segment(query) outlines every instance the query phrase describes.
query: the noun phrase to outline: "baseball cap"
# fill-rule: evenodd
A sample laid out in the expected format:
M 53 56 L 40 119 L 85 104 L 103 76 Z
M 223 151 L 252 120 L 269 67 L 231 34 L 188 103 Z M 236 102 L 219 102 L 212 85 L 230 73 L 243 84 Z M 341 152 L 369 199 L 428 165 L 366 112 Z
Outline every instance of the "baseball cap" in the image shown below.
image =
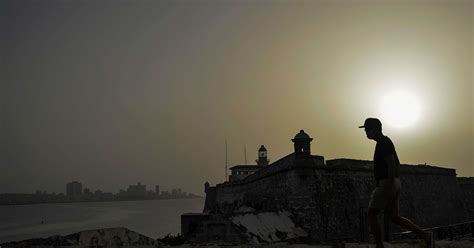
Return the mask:
M 359 126 L 359 128 L 364 128 L 368 129 L 377 128 L 381 129 L 382 128 L 382 124 L 380 120 L 376 118 L 367 118 L 365 121 L 363 126 Z

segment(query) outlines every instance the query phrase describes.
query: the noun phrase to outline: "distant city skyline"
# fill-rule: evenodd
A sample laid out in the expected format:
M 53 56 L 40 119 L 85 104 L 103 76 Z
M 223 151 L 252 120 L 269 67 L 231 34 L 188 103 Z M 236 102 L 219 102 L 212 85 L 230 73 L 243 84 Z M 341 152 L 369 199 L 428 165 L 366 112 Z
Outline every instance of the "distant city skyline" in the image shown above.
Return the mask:
M 68 189 L 71 185 L 71 192 L 77 192 L 78 189 L 82 194 L 86 190 L 92 190 L 91 192 L 98 190 L 102 191 L 102 189 L 100 188 L 92 188 L 82 184 L 80 180 L 74 180 L 70 182 L 66 182 L 63 191 L 49 191 L 41 189 L 37 189 L 32 192 L 8 192 L 11 193 L 33 193 L 37 192 L 46 193 L 58 193 L 56 194 L 63 193 L 67 195 L 68 195 Z M 158 184 L 153 184 L 152 186 L 154 191 L 163 192 L 170 192 L 173 190 L 180 190 L 181 192 L 181 188 L 165 188 L 165 190 Z M 135 184 L 137 185 L 141 185 L 146 187 L 146 186 L 150 184 L 142 184 L 140 181 Z M 114 193 L 119 193 L 124 190 L 124 188 L 120 188 Z M 130 184 L 125 187 L 125 189 L 131 187 L 129 186 L 134 186 L 134 184 Z M 77 188 L 77 183 L 79 183 L 81 187 Z M 149 189 L 146 191 L 148 191 L 152 190 L 153 189 Z M 74 196 L 74 193 L 69 194 Z M 4 192 L 0 192 L 0 194 L 2 193 L 6 193 Z
M 184 191 L 180 188 L 174 188 L 169 190 L 160 190 L 159 185 L 154 185 L 154 190 L 147 190 L 146 185 L 139 182 L 135 185 L 128 185 L 127 190 L 121 189 L 117 193 L 105 192 L 100 189 L 91 190 L 80 182 L 76 181 L 66 183 L 65 192 L 49 192 L 41 190 L 37 190 L 33 193 L 0 193 L 0 205 L 21 205 L 28 204 L 51 203 L 85 202 L 110 201 L 158 200 L 171 199 L 195 198 L 201 196 Z
M 0 3 L 2 37 L 0 44 L 1 63 L 5 73 L 0 73 L 0 193 L 33 192 L 37 189 L 53 192 L 63 191 L 65 183 L 76 180 L 93 189 L 116 193 L 122 186 L 140 181 L 148 185 L 160 185 L 202 195 L 206 180 L 212 185 L 225 181 L 225 141 L 228 149 L 228 167 L 245 163 L 244 147 L 250 162 L 257 159 L 260 145 L 266 146 L 270 163 L 292 152 L 291 138 L 302 129 L 312 137 L 312 154 L 324 156 L 326 160 L 340 158 L 372 160 L 375 143 L 369 142 L 359 127 L 367 117 L 380 117 L 384 131 L 397 145 L 397 153 L 401 163 L 431 165 L 456 169 L 459 176 L 474 176 L 474 94 L 473 77 L 474 45 L 473 0 L 427 1 L 349 1 L 221 1 L 211 0 L 189 1 L 114 1 L 7 0 Z

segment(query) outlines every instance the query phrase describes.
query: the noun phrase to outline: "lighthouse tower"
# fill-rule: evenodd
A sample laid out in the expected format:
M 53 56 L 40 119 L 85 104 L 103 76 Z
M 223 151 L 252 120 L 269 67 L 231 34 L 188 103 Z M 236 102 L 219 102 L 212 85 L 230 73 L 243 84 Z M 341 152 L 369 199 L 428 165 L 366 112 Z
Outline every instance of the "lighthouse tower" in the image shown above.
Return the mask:
M 267 149 L 263 146 L 265 145 L 261 145 L 261 146 L 258 151 L 258 159 L 256 161 L 258 166 L 267 166 L 269 164 L 269 160 L 267 158 Z

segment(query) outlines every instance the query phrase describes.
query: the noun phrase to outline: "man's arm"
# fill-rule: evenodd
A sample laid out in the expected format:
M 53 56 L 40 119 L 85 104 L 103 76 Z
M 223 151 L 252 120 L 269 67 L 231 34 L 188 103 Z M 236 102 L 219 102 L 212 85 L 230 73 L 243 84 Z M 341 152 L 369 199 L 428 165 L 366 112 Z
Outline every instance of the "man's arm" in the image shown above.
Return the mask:
M 389 183 L 391 186 L 392 191 L 395 195 L 396 189 L 396 182 L 395 182 L 397 166 L 399 166 L 397 163 L 393 154 L 392 154 L 385 156 L 384 159 L 387 165 L 388 175 Z
M 396 161 L 395 158 L 394 154 L 389 154 L 384 157 L 384 159 L 386 163 L 388 168 L 387 167 L 388 173 L 388 178 L 391 179 L 395 179 L 396 177 L 396 173 L 398 165 L 399 166 Z

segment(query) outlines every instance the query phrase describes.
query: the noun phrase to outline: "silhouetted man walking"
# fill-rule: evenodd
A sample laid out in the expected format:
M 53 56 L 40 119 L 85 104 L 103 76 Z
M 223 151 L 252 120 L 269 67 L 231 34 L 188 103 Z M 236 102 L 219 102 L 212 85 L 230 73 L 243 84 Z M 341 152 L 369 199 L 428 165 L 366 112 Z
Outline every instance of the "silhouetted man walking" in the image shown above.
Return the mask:
M 401 187 L 401 183 L 399 177 L 399 171 L 400 163 L 394 146 L 389 137 L 385 136 L 382 132 L 382 125 L 379 119 L 373 118 L 367 118 L 362 126 L 358 128 L 364 128 L 368 139 L 376 140 L 376 144 L 374 156 L 374 167 L 373 167 L 376 186 L 371 195 L 368 212 L 368 222 L 375 239 L 377 248 L 384 248 L 382 238 L 381 229 L 376 216 L 383 210 L 390 221 L 400 226 L 416 233 L 427 242 L 428 247 L 433 247 L 432 232 L 425 232 L 408 219 L 399 215 L 399 199 Z

